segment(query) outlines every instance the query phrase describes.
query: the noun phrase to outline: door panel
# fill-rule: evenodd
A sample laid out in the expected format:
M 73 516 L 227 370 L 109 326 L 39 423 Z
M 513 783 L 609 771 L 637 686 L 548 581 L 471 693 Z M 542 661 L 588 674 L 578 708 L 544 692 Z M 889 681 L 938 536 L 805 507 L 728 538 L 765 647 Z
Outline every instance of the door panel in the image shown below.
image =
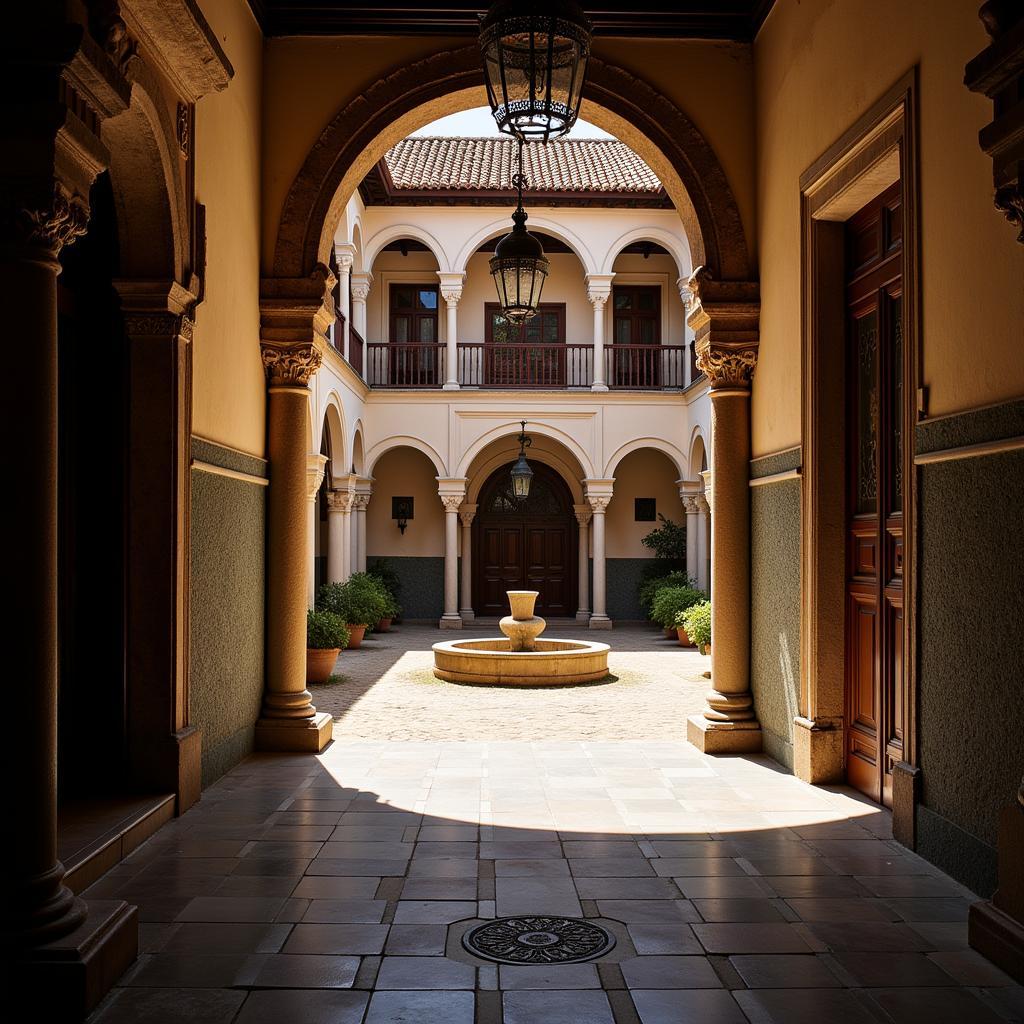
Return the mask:
M 857 213 L 848 223 L 846 252 L 848 325 L 847 338 L 847 583 L 846 646 L 847 780 L 872 798 L 892 804 L 892 765 L 902 757 L 904 703 L 903 612 L 903 552 L 902 333 L 900 199 L 896 185 Z

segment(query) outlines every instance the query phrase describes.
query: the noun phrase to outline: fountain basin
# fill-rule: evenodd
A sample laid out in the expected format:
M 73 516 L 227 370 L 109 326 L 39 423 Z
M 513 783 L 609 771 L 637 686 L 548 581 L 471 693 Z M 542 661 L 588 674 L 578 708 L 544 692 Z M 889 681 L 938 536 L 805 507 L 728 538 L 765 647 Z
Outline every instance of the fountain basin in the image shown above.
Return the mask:
M 433 644 L 434 674 L 437 678 L 451 682 L 480 685 L 524 686 L 564 686 L 598 681 L 608 675 L 608 659 L 609 645 L 596 642 L 537 638 L 533 642 L 536 649 L 528 651 L 513 651 L 506 637 L 448 641 Z

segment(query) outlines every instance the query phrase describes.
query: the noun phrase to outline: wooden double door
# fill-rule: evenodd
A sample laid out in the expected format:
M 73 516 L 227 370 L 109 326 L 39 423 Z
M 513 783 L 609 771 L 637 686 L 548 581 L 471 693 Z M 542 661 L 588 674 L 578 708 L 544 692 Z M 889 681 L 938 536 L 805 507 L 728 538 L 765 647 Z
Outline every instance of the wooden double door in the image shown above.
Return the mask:
M 509 613 L 506 591 L 518 589 L 539 591 L 535 611 L 545 617 L 575 616 L 577 609 L 577 571 L 576 567 L 577 527 L 569 488 L 556 472 L 535 461 L 531 463 L 534 473 L 529 496 L 522 505 L 513 497 L 510 478 L 511 463 L 495 471 L 481 490 L 478 513 L 474 521 L 474 610 L 478 616 L 501 616 Z
M 846 225 L 847 387 L 846 410 L 847 518 L 846 569 L 846 762 L 848 782 L 869 796 L 890 806 L 892 802 L 892 767 L 903 759 L 905 682 L 903 630 L 904 602 L 903 568 L 904 548 L 904 400 L 901 196 L 897 184 L 860 210 Z

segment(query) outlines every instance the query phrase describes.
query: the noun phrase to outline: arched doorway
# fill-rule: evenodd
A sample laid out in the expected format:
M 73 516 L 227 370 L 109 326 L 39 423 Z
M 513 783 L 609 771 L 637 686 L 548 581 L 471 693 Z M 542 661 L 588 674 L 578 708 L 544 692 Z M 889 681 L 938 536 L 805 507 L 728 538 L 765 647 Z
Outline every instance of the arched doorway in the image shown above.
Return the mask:
M 571 493 L 566 483 L 555 470 L 539 462 L 533 462 L 534 473 L 529 496 L 524 503 L 517 502 L 511 490 L 510 463 L 494 471 L 481 489 L 478 513 L 474 521 L 474 608 L 479 616 L 505 615 L 508 610 L 505 591 L 515 589 L 538 590 L 537 613 L 547 617 L 575 616 L 577 604 L 577 570 L 576 566 L 577 528 Z

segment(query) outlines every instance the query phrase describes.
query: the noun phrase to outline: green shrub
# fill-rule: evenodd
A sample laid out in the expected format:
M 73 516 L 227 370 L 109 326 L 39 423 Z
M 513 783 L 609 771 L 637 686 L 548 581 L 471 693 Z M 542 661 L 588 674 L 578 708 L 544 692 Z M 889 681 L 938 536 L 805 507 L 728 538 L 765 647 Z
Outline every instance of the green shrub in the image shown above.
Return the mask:
M 330 583 L 322 585 L 317 596 L 317 607 L 340 616 L 347 625 L 376 625 L 385 615 L 390 596 L 379 579 L 367 573 L 355 573 L 344 583 Z
M 686 550 L 686 531 L 685 526 L 668 519 L 660 512 L 658 515 L 661 525 L 645 536 L 641 542 L 644 546 L 654 551 L 657 558 L 667 560 L 675 564 L 677 568 L 685 564 Z
M 682 624 L 691 642 L 702 647 L 711 643 L 711 601 L 703 600 L 688 608 L 682 615 Z
M 390 594 L 396 604 L 400 601 L 402 589 L 401 578 L 390 562 L 384 558 L 378 558 L 370 561 L 367 567 L 367 573 L 379 580 Z
M 653 605 L 658 591 L 667 587 L 693 587 L 693 582 L 685 572 L 676 570 L 660 576 L 642 580 L 638 588 L 638 601 L 647 618 L 652 618 Z
M 329 650 L 334 648 L 343 649 L 347 647 L 350 639 L 350 634 L 343 619 L 334 613 L 327 611 L 310 609 L 307 614 L 307 647 L 311 649 Z
M 652 610 L 652 620 L 665 628 L 675 628 L 677 615 L 694 605 L 705 600 L 707 595 L 703 592 L 688 586 L 662 587 L 657 593 L 654 600 Z

